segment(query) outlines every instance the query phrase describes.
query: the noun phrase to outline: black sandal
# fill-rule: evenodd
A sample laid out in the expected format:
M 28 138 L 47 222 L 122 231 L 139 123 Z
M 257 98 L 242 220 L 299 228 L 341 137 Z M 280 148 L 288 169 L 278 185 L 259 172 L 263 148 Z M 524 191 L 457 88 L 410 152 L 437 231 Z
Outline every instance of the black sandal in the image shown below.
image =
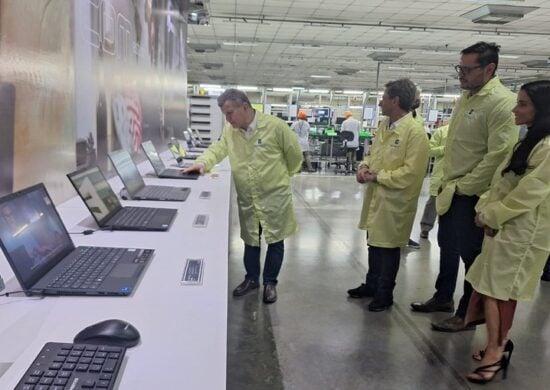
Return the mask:
M 479 378 L 475 378 L 468 376 L 466 377 L 469 382 L 480 384 L 484 384 L 490 382 L 494 379 L 498 372 L 502 370 L 502 379 L 506 379 L 508 366 L 509 362 L 508 358 L 503 356 L 502 359 L 492 364 L 478 367 L 471 373 L 479 375 Z M 481 373 L 489 373 L 493 374 L 488 378 L 485 378 Z M 497 367 L 496 371 L 491 369 Z
M 503 351 L 508 353 L 508 360 L 510 360 L 512 352 L 513 352 L 514 346 L 513 342 L 509 339 L 505 345 L 504 349 L 505 350 Z M 476 361 L 481 361 L 483 358 L 485 354 L 485 350 L 478 350 L 477 355 L 475 354 L 472 355 L 472 359 Z

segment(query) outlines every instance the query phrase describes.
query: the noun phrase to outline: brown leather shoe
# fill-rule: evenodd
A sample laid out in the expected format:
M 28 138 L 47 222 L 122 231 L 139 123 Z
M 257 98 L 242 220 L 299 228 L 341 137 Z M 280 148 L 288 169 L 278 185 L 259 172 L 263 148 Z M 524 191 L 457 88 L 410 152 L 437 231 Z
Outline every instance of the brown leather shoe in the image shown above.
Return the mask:
M 259 282 L 253 280 L 245 279 L 244 281 L 235 288 L 233 292 L 233 296 L 240 296 L 244 295 L 253 290 L 258 288 L 259 286 Z
M 436 298 L 432 298 L 427 301 L 422 303 L 423 302 L 417 302 L 411 303 L 411 309 L 414 311 L 427 313 L 436 312 L 454 312 L 454 304 L 452 300 L 449 302 L 439 302 L 434 299 Z
M 267 284 L 264 286 L 263 301 L 263 302 L 269 304 L 274 303 L 277 299 L 277 295 L 276 286 L 272 284 Z
M 475 330 L 475 325 L 465 326 L 464 319 L 458 316 L 454 316 L 437 323 L 431 323 L 432 329 L 436 331 L 447 332 L 455 332 L 471 330 Z

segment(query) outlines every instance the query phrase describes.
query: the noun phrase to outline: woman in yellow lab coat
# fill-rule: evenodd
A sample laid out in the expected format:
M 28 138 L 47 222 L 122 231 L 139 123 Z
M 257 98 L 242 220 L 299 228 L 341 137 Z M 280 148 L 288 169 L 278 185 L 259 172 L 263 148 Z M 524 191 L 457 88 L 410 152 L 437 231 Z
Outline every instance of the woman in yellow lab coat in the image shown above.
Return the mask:
M 475 289 L 468 307 L 466 322 L 487 322 L 487 347 L 472 356 L 482 365 L 466 377 L 477 384 L 491 381 L 501 369 L 505 378 L 513 347 L 508 335 L 512 322 L 517 300 L 532 300 L 550 250 L 550 81 L 542 80 L 524 84 L 518 93 L 517 104 L 513 110 L 516 124 L 527 124 L 528 134 L 516 144 L 511 155 L 504 161 L 494 175 L 490 190 L 482 196 L 476 207 L 476 224 L 486 230 L 482 250 L 465 276 Z

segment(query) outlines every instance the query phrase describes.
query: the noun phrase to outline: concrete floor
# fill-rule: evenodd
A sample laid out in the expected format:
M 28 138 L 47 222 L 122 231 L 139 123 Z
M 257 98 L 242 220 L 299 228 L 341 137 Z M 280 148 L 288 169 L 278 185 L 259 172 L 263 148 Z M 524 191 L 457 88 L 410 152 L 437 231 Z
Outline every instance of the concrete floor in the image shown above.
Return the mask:
M 403 249 L 393 306 L 390 310 L 378 313 L 368 312 L 369 299 L 359 300 L 349 299 L 345 291 L 363 282 L 367 266 L 367 252 L 364 231 L 357 229 L 364 187 L 356 183 L 354 177 L 315 173 L 297 175 L 293 180 L 294 202 L 300 229 L 298 233 L 285 241 L 285 258 L 278 285 L 279 300 L 274 304 L 266 305 L 261 302 L 262 288 L 244 297 L 233 298 L 230 291 L 244 279 L 244 268 L 242 264 L 243 245 L 240 239 L 237 212 L 233 201 L 230 240 L 229 302 L 227 388 L 231 390 L 287 389 L 291 390 L 418 389 L 466 389 L 480 387 L 466 381 L 463 376 L 477 367 L 470 354 L 484 346 L 484 325 L 473 331 L 450 334 L 431 331 L 430 322 L 448 317 L 447 313 L 425 314 L 410 312 L 410 302 L 431 298 L 439 266 L 436 233 L 432 230 L 429 240 L 419 240 L 419 220 L 427 197 L 428 179 L 424 185 L 411 238 L 421 242 L 421 250 Z M 511 389 L 550 389 L 550 350 L 546 347 L 550 340 L 550 282 L 542 282 L 534 302 L 519 303 L 511 336 L 516 345 L 506 381 L 499 376 L 485 388 Z M 461 287 L 455 295 L 455 303 L 462 293 Z

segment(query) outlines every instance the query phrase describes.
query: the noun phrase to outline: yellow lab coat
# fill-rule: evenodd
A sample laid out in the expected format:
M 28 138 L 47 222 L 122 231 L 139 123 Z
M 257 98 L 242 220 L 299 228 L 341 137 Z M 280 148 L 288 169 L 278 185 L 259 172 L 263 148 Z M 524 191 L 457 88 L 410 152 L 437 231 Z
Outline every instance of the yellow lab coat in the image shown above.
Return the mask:
M 511 111 L 516 103 L 516 95 L 506 88 L 496 76 L 488 82 L 474 95 L 470 96 L 468 91 L 464 91 L 457 103 L 452 115 L 447 138 L 443 166 L 442 191 L 436 198 L 436 208 L 439 215 L 446 214 L 451 204 L 455 191 L 465 195 L 480 195 L 488 190 L 491 179 L 496 168 L 502 161 L 518 139 L 519 129 L 514 123 L 514 117 Z
M 493 237 L 485 236 L 481 252 L 467 273 L 466 278 L 479 293 L 501 300 L 528 300 L 533 298 L 550 251 L 550 137 L 546 137 L 534 147 L 529 159 L 529 167 L 522 176 L 517 176 L 511 171 L 502 176 L 501 171 L 507 165 L 509 157 L 499 166 L 493 177 L 490 190 L 483 195 L 476 206 L 483 222 L 499 232 Z
M 296 136 L 286 123 L 279 119 L 256 111 L 257 127 L 251 138 L 247 139 L 239 129 L 234 128 L 228 123 L 224 128 L 220 140 L 212 144 L 196 161 L 204 163 L 207 172 L 228 155 L 236 190 L 241 231 L 241 237 L 246 244 L 259 247 L 259 225 L 261 224 L 265 240 L 269 244 L 283 240 L 297 231 L 297 225 L 294 213 L 290 177 L 300 170 L 302 162 L 302 153 Z
M 368 244 L 379 247 L 388 248 L 402 247 L 407 244 L 414 220 L 419 196 L 428 161 L 429 148 L 427 134 L 410 113 L 401 119 L 395 129 L 389 130 L 389 119 L 387 118 L 380 123 L 369 154 L 358 168 L 368 166 L 377 173 L 377 183 L 368 183 L 365 195 L 359 224 L 359 228 L 368 231 Z
M 443 174 L 443 167 L 442 163 L 445 152 L 445 147 L 448 131 L 448 125 L 438 127 L 433 134 L 429 142 L 430 151 L 429 153 L 430 157 L 434 157 L 434 163 L 431 175 L 429 192 L 431 196 L 437 196 Z

